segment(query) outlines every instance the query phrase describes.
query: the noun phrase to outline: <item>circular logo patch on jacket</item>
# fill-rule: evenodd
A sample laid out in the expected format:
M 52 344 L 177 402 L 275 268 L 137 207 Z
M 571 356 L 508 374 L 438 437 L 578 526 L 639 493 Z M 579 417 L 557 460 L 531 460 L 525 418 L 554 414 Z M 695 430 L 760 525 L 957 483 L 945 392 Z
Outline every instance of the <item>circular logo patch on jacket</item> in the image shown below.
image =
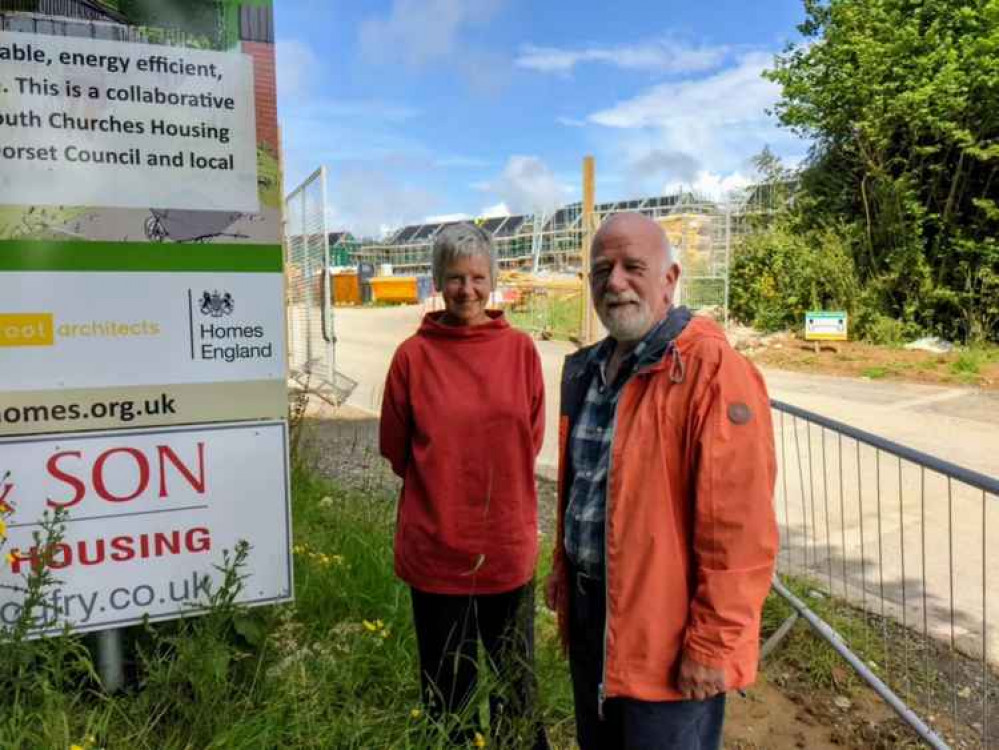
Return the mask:
M 751 421 L 752 417 L 752 411 L 746 403 L 740 402 L 729 405 L 727 412 L 729 420 L 734 424 L 739 425 L 744 425 Z

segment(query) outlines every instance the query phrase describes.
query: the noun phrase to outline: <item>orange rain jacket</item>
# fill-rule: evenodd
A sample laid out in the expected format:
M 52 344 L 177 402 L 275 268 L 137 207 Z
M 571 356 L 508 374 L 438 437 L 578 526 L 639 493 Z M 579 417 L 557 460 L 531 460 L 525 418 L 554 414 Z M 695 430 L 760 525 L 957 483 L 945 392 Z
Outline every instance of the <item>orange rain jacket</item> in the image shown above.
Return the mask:
M 700 664 L 724 669 L 727 690 L 749 686 L 756 677 L 761 609 L 771 581 L 777 547 L 777 529 L 772 500 L 776 469 L 769 401 L 765 385 L 757 369 L 729 346 L 718 325 L 700 316 L 689 323 L 660 361 L 634 375 L 625 385 L 618 401 L 607 490 L 606 563 L 607 608 L 603 695 L 653 701 L 681 700 L 675 681 L 684 652 Z M 589 384 L 587 374 L 594 346 L 568 356 L 562 375 L 558 533 L 554 556 L 559 623 L 564 646 L 568 646 L 568 584 L 564 544 L 564 519 L 572 473 L 568 441 Z

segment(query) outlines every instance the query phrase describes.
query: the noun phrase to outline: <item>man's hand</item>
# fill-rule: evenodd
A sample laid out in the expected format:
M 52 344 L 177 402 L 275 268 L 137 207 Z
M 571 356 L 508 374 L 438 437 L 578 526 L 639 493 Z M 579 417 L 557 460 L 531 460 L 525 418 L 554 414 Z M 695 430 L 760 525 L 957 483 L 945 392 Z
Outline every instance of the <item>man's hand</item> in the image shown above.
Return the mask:
M 677 683 L 677 687 L 683 695 L 685 700 L 705 700 L 726 691 L 724 670 L 706 666 L 699 663 L 688 656 L 684 655 L 681 662 Z
M 562 597 L 564 593 L 563 588 L 559 579 L 554 572 L 548 575 L 545 586 L 545 598 L 546 604 L 551 611 L 558 611 L 559 605 Z

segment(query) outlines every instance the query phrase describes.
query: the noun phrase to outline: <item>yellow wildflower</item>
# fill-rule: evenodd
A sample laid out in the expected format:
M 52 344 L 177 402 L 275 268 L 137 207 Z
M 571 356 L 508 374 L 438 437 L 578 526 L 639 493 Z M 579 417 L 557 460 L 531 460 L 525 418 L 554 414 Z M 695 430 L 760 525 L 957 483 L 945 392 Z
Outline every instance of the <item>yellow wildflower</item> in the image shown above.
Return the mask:
M 363 620 L 363 626 L 370 632 L 374 632 L 378 630 L 378 626 L 372 622 L 367 620 Z
M 485 739 L 481 733 L 476 732 L 474 738 L 474 746 L 478 748 L 484 748 L 487 744 Z
M 0 519 L 0 537 L 5 537 L 7 530 L 7 526 L 1 517 Z
M 411 718 L 416 719 L 420 718 L 422 714 L 421 709 L 417 708 L 413 708 L 410 712 Z
M 77 744 L 74 744 L 69 747 L 69 750 L 83 750 L 85 749 L 81 746 Z

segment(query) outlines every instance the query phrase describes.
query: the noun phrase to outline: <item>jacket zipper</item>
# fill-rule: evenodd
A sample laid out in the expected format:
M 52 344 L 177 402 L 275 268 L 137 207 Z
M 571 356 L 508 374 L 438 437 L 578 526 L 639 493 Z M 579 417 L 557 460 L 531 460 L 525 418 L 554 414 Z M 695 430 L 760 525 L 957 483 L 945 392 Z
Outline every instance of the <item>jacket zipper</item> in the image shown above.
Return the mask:
M 605 616 L 603 638 L 603 652 L 601 681 L 598 686 L 598 720 L 604 720 L 604 714 L 603 708 L 606 697 L 605 685 L 606 681 L 607 668 L 609 617 L 609 564 L 608 547 L 611 494 L 610 490 L 613 465 L 614 442 L 613 437 L 608 458 L 607 483 L 605 491 L 605 518 L 604 541 L 604 556 L 603 560 L 604 572 Z M 611 423 L 612 435 L 616 434 L 617 416 L 618 408 L 626 386 L 627 382 L 623 386 L 615 404 Z
M 606 699 L 605 685 L 606 681 L 607 668 L 609 617 L 609 575 L 608 552 L 608 530 L 610 514 L 610 502 L 611 498 L 610 485 L 613 462 L 613 438 L 608 458 L 607 485 L 605 492 L 604 559 L 603 557 L 604 574 L 605 616 L 603 632 L 602 655 L 602 668 L 601 681 L 598 685 L 597 708 L 599 721 L 604 721 L 604 703 Z M 612 429 L 616 429 L 618 403 L 620 402 L 620 394 L 618 400 L 615 404 L 612 422 Z
M 608 460 L 607 483 L 605 499 L 604 561 L 605 615 L 603 638 L 603 652 L 601 681 L 598 685 L 597 705 L 598 719 L 604 721 L 604 704 L 606 700 L 606 691 L 605 687 L 607 670 L 607 658 L 608 650 L 607 646 L 609 625 L 609 573 L 608 550 L 610 507 L 611 494 L 610 489 L 613 464 L 613 454 L 614 442 L 612 438 L 611 450 Z M 618 408 L 628 382 L 627 380 L 623 385 L 614 408 L 612 423 L 612 430 L 616 436 L 617 416 Z M 628 380 L 638 376 L 646 374 L 655 366 L 651 365 L 636 371 Z

